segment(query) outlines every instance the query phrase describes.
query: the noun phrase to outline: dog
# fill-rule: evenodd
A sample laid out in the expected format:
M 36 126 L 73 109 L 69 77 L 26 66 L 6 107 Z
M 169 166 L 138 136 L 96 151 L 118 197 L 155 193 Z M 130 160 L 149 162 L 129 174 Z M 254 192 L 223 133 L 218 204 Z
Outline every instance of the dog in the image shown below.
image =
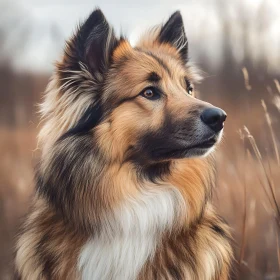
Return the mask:
M 190 279 L 208 280 L 213 279 L 228 280 L 232 261 L 231 237 L 229 228 L 217 214 L 211 203 L 211 193 L 215 183 L 214 150 L 222 135 L 226 114 L 223 110 L 196 98 L 194 85 L 202 79 L 199 72 L 188 60 L 188 43 L 181 14 L 178 10 L 162 25 L 154 28 L 144 35 L 136 45 L 132 46 L 124 36 L 117 37 L 100 9 L 95 9 L 67 42 L 62 59 L 56 63 L 55 72 L 48 86 L 40 110 L 43 124 L 37 141 L 41 151 L 41 159 L 35 175 L 36 190 L 30 211 L 21 230 L 16 247 L 15 267 L 19 279 L 115 280 Z

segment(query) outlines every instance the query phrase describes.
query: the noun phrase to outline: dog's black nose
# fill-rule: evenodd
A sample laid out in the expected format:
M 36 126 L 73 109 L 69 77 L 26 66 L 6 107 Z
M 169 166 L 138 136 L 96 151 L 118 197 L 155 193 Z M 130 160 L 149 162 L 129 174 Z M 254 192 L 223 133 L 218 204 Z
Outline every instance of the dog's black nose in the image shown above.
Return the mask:
M 213 108 L 208 108 L 203 111 L 201 115 L 201 120 L 213 130 L 216 132 L 218 132 L 223 128 L 223 124 L 226 119 L 227 116 L 225 112 L 221 109 L 215 107 Z

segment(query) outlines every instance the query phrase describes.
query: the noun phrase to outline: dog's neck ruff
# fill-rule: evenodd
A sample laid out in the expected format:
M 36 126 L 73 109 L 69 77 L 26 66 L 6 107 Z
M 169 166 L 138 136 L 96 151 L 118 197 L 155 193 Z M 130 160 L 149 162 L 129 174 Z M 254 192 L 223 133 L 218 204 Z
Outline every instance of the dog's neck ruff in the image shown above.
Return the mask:
M 80 253 L 78 266 L 83 279 L 88 280 L 92 279 L 105 280 L 109 279 L 122 280 L 136 279 L 141 269 L 147 260 L 153 256 L 157 246 L 159 246 L 163 235 L 171 231 L 180 218 L 186 211 L 187 206 L 179 190 L 172 186 L 165 185 L 161 185 L 156 188 L 146 188 L 140 192 L 136 198 L 127 198 L 113 213 L 111 217 L 104 220 L 100 234 L 94 236 L 85 244 Z

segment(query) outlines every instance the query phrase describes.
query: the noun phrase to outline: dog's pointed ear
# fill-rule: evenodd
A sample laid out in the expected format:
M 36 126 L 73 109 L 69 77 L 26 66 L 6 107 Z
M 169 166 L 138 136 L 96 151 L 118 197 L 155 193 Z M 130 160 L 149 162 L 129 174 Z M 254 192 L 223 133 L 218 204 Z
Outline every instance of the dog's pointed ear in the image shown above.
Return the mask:
M 110 64 L 111 57 L 114 50 L 118 44 L 118 40 L 116 37 L 112 28 L 107 21 L 105 17 L 100 9 L 95 9 L 85 22 L 80 26 L 75 34 L 67 43 L 62 64 L 64 72 L 68 72 L 80 70 L 82 62 L 86 66 L 93 76 L 97 73 L 103 74 L 107 69 Z
M 178 51 L 181 57 L 185 63 L 188 61 L 188 41 L 186 36 L 182 17 L 180 11 L 175 11 L 177 12 L 173 13 L 166 23 L 161 27 L 157 40 L 161 43 L 168 43 L 174 46 Z

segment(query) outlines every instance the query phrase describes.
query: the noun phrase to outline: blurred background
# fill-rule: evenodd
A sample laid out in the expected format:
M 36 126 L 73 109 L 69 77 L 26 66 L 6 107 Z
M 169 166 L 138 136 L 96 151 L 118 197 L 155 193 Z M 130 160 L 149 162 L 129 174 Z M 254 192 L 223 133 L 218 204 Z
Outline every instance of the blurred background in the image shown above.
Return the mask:
M 166 20 L 176 9 L 181 10 L 190 44 L 190 58 L 207 73 L 205 81 L 199 87 L 201 98 L 223 108 L 228 114 L 225 131 L 225 137 L 217 156 L 217 186 L 213 195 L 216 206 L 232 228 L 236 257 L 234 279 L 280 279 L 280 250 L 279 246 L 280 218 L 279 202 L 280 170 L 279 156 L 280 142 L 280 0 L 171 0 L 154 1 L 142 0 L 136 1 L 120 0 L 81 1 L 73 0 L 0 0 L 0 190 L 0 279 L 11 279 L 13 250 L 15 233 L 23 216 L 26 212 L 33 192 L 33 169 L 37 162 L 39 154 L 36 149 L 36 137 L 39 127 L 37 105 L 40 101 L 53 69 L 53 62 L 61 55 L 65 39 L 71 35 L 78 23 L 82 20 L 97 6 L 101 8 L 118 33 L 125 33 L 134 43 L 145 29 Z

